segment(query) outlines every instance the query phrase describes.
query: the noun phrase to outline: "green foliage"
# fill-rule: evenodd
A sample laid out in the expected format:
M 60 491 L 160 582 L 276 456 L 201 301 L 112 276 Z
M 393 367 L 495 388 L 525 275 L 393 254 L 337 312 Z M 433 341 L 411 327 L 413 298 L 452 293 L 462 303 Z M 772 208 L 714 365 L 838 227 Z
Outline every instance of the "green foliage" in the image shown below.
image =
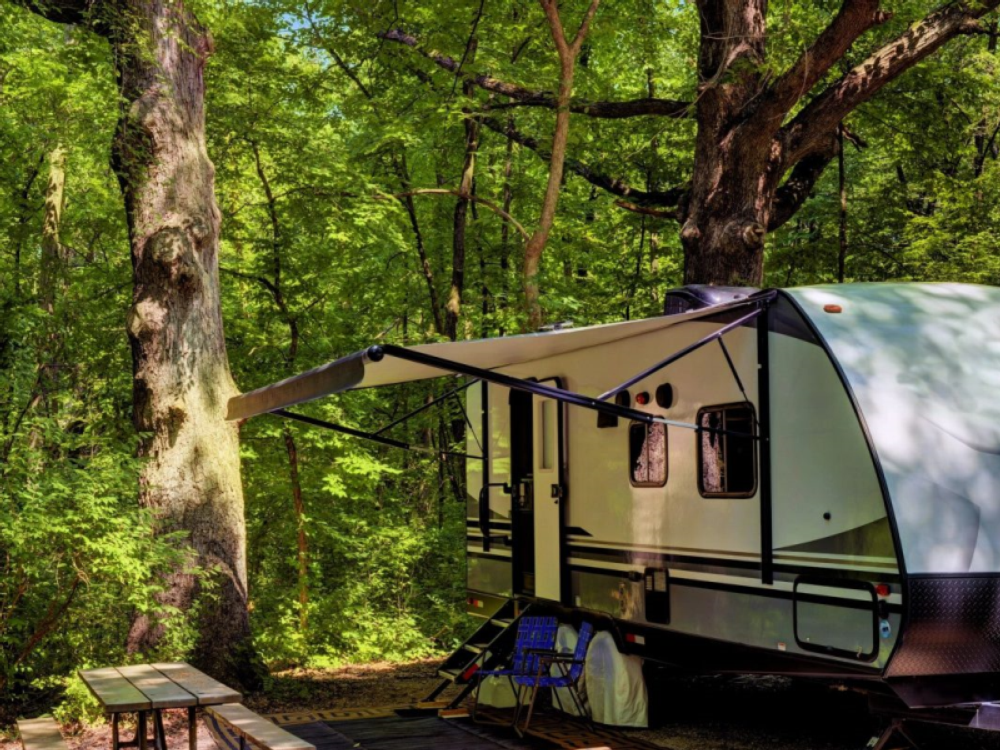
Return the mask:
M 208 137 L 224 224 L 220 257 L 224 319 L 234 379 L 247 391 L 379 341 L 412 344 L 439 340 L 428 288 L 445 301 L 452 281 L 455 197 L 420 194 L 410 206 L 394 196 L 414 188 L 457 188 L 465 155 L 463 109 L 485 109 L 543 144 L 552 136 L 551 110 L 512 106 L 477 89 L 467 96 L 447 71 L 379 34 L 398 27 L 477 72 L 545 91 L 554 88 L 559 66 L 535 0 L 487 3 L 477 25 L 478 49 L 464 56 L 480 0 L 356 1 L 198 0 L 194 9 L 212 31 L 217 51 L 206 66 Z M 107 160 L 119 105 L 106 43 L 79 29 L 55 27 L 8 3 L 0 3 L 0 567 L 0 714 L 9 715 L 65 692 L 63 716 L 93 716 L 93 705 L 71 673 L 81 666 L 120 662 L 131 615 L 152 609 L 158 571 L 180 559 L 184 540 L 151 537 L 152 519 L 136 510 L 136 439 L 130 421 L 131 373 L 124 323 L 130 300 L 131 272 L 121 199 Z M 372 659 L 403 659 L 448 649 L 462 637 L 466 503 L 461 467 L 262 417 L 242 426 L 252 620 L 259 648 L 272 665 L 325 665 Z M 847 280 L 939 279 L 1000 283 L 997 53 L 989 37 L 968 35 L 927 60 L 854 113 L 846 125 L 867 147 L 846 152 Z M 665 289 L 681 283 L 683 264 L 675 221 L 621 210 L 610 197 L 569 173 L 541 270 L 542 303 L 548 320 L 588 324 L 656 315 Z M 595 99 L 696 98 L 699 21 L 694 3 L 683 0 L 603 0 L 576 75 L 576 95 Z M 573 117 L 569 155 L 595 170 L 644 189 L 666 189 L 690 179 L 695 123 L 643 117 L 621 121 Z M 460 338 L 519 332 L 521 237 L 483 205 L 468 213 Z M 796 218 L 768 238 L 767 283 L 779 286 L 836 281 L 841 197 L 834 163 Z M 475 169 L 475 194 L 508 211 L 531 231 L 548 175 L 545 161 L 490 129 L 481 130 Z M 60 232 L 68 255 L 53 316 L 39 308 L 37 288 L 47 156 L 59 143 L 68 148 L 66 210 Z M 835 0 L 781 0 L 769 6 L 768 70 L 781 71 L 808 46 L 841 4 Z M 423 404 L 441 385 L 413 384 L 302 407 L 316 417 L 373 430 Z M 423 447 L 456 448 L 454 404 L 392 429 L 391 435 Z M 893 20 L 860 39 L 830 81 L 937 4 L 926 0 L 892 0 Z M 193 633 L 175 616 L 165 652 L 183 655 Z M 19 659 L 50 610 L 73 592 L 50 632 Z M 585 0 L 560 3 L 568 28 L 583 14 Z M 296 510 L 290 446 L 296 449 L 302 512 Z M 57 390 L 41 388 L 40 374 L 55 364 Z M 299 531 L 305 538 L 305 575 L 300 577 Z
M 164 571 L 185 561 L 183 539 L 152 535 L 153 519 L 137 507 L 137 438 L 130 426 L 130 367 L 121 327 L 128 304 L 129 260 L 117 186 L 107 167 L 107 146 L 115 121 L 113 84 L 108 78 L 107 50 L 89 35 L 43 23 L 8 5 L 0 7 L 0 212 L 0 565 L 0 725 L 17 713 L 54 702 L 65 689 L 69 714 L 92 715 L 92 708 L 72 674 L 79 667 L 125 660 L 125 636 L 133 614 L 150 611 Z M 67 148 L 68 191 L 61 232 L 65 261 L 59 272 L 57 305 L 51 316 L 39 306 L 37 287 L 44 194 L 49 172 L 48 156 L 60 143 Z M 175 616 L 171 633 L 184 640 L 183 618 Z M 164 650 L 175 655 L 183 653 L 185 644 L 174 641 Z

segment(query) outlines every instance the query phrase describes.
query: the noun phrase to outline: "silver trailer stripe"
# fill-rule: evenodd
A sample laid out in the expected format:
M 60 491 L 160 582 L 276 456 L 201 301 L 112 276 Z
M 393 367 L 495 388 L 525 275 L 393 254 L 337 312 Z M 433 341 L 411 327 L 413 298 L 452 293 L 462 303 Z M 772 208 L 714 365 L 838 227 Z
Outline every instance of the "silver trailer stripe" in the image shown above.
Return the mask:
M 753 553 L 736 552 L 729 550 L 716 550 L 654 545 L 634 545 L 626 543 L 616 542 L 595 541 L 588 537 L 576 536 L 569 536 L 570 546 L 579 547 L 605 547 L 611 550 L 622 551 L 678 554 L 693 556 L 699 555 L 722 559 L 731 559 L 759 561 L 761 555 Z
M 764 584 L 758 579 L 748 578 L 736 575 L 727 575 L 669 568 L 670 581 L 682 580 L 721 584 L 734 587 L 767 591 L 781 591 L 791 594 L 794 590 L 794 582 L 776 580 L 772 585 Z M 871 594 L 863 590 L 835 587 L 800 585 L 799 590 L 803 593 L 834 598 L 867 601 L 871 601 Z M 645 566 L 616 563 L 576 558 L 570 558 L 568 562 L 572 566 L 598 572 L 604 570 L 608 572 L 645 572 Z M 887 600 L 890 605 L 902 605 L 902 596 L 897 593 L 890 595 Z
M 591 569 L 627 572 L 635 572 L 644 573 L 647 566 L 638 564 L 628 564 L 604 561 L 598 561 L 587 559 L 570 557 L 568 563 L 572 566 L 583 567 Z
M 814 558 L 819 559 L 844 560 L 877 564 L 891 565 L 897 567 L 898 560 L 893 557 L 882 557 L 851 555 L 842 554 L 813 552 L 803 553 L 775 551 L 775 557 L 791 559 L 807 559 Z
M 808 561 L 808 558 L 776 558 L 777 559 L 785 559 L 795 563 L 796 567 L 826 569 L 841 571 L 862 571 L 875 573 L 898 574 L 898 569 L 897 565 L 889 566 L 857 565 L 847 564 L 838 564 L 832 561 Z
M 897 562 L 890 558 L 868 558 L 846 555 L 796 555 L 781 553 L 775 555 L 776 560 L 785 561 L 806 568 L 821 568 L 842 571 L 861 571 L 874 573 L 899 574 Z M 747 553 L 730 553 L 707 550 L 691 550 L 687 548 L 626 545 L 603 542 L 593 543 L 588 540 L 577 544 L 570 544 L 570 548 L 602 547 L 610 552 L 626 552 L 657 554 L 681 554 L 686 557 L 715 561 L 729 560 L 738 561 L 760 561 L 759 555 L 755 557 Z M 886 560 L 887 562 L 871 562 L 867 564 L 859 564 L 870 560 Z

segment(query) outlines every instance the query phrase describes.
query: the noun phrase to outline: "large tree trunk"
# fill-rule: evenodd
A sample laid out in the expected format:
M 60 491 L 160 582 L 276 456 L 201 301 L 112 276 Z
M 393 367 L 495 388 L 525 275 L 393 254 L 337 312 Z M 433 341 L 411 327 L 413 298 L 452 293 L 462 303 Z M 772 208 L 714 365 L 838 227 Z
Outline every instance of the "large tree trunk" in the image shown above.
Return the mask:
M 780 120 L 769 129 L 748 114 L 749 103 L 762 92 L 761 72 L 765 59 L 767 0 L 746 0 L 738 9 L 721 0 L 700 1 L 701 41 L 699 60 L 698 134 L 696 143 L 692 184 L 681 232 L 685 263 L 684 282 L 729 285 L 759 285 L 763 266 L 763 243 L 773 192 L 771 137 L 781 124 Z
M 179 570 L 170 577 L 162 602 L 187 612 L 203 590 L 202 579 L 211 575 L 216 589 L 200 612 L 194 661 L 217 677 L 254 689 L 262 675 L 250 641 L 245 546 L 245 529 L 237 427 L 225 420 L 227 402 L 237 391 L 229 371 L 220 308 L 218 270 L 219 213 L 214 194 L 214 168 L 207 155 L 204 132 L 204 65 L 212 47 L 211 38 L 179 1 L 163 5 L 157 0 L 130 0 L 102 16 L 115 53 L 122 109 L 113 146 L 113 164 L 125 198 L 134 272 L 134 295 L 127 327 L 133 355 L 135 427 L 144 437 L 142 447 L 141 503 L 155 512 L 161 532 L 187 531 L 203 572 L 199 577 Z M 154 648 L 163 634 L 163 625 L 139 616 L 127 639 L 131 652 Z
M 759 154 L 762 144 L 756 139 L 749 138 L 713 145 L 700 161 L 704 165 L 701 169 L 697 158 L 692 183 L 692 195 L 686 220 L 681 229 L 681 240 L 684 251 L 684 281 L 688 283 L 743 286 L 758 286 L 762 280 L 765 229 L 768 225 L 774 191 Z

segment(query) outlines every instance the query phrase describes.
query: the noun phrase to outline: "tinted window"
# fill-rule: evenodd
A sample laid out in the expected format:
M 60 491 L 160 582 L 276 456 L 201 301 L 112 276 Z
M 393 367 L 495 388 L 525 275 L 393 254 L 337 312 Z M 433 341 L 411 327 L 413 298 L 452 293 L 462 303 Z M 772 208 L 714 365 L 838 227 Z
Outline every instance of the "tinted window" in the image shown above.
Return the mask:
M 756 457 L 754 412 L 749 404 L 738 404 L 706 408 L 699 412 L 698 425 L 703 428 L 699 435 L 700 489 L 704 496 L 750 496 L 756 491 Z
M 667 478 L 666 449 L 666 432 L 665 425 L 658 423 L 650 424 L 632 423 L 629 428 L 630 478 L 632 484 L 636 486 L 664 486 Z

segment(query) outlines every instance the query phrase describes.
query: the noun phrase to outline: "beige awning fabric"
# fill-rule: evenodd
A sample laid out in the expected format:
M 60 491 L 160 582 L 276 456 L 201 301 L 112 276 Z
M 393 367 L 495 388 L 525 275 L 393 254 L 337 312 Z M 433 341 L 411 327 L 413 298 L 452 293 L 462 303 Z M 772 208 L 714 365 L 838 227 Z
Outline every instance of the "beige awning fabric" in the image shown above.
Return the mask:
M 490 339 L 417 345 L 408 350 L 485 370 L 497 370 L 648 334 L 689 321 L 710 317 L 758 302 L 754 297 L 680 314 L 596 326 Z M 397 384 L 444 376 L 449 373 L 438 368 L 393 357 L 372 361 L 365 349 L 301 374 L 230 399 L 227 420 L 240 420 L 349 390 Z

